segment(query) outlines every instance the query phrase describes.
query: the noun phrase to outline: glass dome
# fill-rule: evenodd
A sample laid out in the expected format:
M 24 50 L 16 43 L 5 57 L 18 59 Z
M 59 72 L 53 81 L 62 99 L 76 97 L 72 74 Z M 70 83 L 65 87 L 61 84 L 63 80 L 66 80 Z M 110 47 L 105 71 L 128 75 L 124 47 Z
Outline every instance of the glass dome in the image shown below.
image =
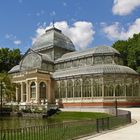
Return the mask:
M 75 51 L 75 48 L 71 40 L 62 33 L 61 30 L 57 29 L 53 27 L 54 28 L 51 28 L 47 30 L 46 31 L 44 34 L 37 38 L 37 39 L 33 45 L 32 48 L 34 50 L 38 50 L 47 49 L 53 46 L 55 46 L 69 50 L 74 51 Z

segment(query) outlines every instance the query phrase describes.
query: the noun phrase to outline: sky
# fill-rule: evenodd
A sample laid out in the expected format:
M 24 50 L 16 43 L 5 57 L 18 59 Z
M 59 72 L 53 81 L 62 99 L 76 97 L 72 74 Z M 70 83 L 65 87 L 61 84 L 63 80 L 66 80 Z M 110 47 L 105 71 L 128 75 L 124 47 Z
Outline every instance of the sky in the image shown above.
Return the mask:
M 26 52 L 28 48 L 30 48 L 37 38 L 45 32 L 45 30 L 51 27 L 53 22 L 55 27 L 61 29 L 63 33 L 69 37 L 73 42 L 77 50 L 83 50 L 87 48 L 91 48 L 97 46 L 105 45 L 110 46 L 117 40 L 126 40 L 132 37 L 134 33 L 140 33 L 140 0 L 0 0 L 0 48 L 5 47 L 12 49 L 17 48 L 21 49 L 22 54 Z

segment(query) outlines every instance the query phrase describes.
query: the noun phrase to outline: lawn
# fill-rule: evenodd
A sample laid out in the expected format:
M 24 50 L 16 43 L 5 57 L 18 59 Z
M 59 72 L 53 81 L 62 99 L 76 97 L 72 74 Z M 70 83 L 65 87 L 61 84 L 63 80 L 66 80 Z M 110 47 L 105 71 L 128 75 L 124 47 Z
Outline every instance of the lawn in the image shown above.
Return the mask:
M 55 121 L 62 122 L 66 121 L 81 120 L 90 120 L 100 118 L 108 117 L 111 116 L 105 113 L 90 112 L 61 112 L 59 113 L 54 115 L 48 118 L 48 120 L 53 121 L 54 120 Z

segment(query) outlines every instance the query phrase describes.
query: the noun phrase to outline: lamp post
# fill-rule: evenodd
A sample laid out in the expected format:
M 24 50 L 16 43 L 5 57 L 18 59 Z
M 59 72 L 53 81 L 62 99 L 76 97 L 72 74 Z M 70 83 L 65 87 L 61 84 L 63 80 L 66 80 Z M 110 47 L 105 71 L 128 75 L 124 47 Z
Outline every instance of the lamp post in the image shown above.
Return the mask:
M 117 107 L 118 109 L 117 97 L 115 95 L 115 112 L 116 116 L 118 116 L 118 112 Z

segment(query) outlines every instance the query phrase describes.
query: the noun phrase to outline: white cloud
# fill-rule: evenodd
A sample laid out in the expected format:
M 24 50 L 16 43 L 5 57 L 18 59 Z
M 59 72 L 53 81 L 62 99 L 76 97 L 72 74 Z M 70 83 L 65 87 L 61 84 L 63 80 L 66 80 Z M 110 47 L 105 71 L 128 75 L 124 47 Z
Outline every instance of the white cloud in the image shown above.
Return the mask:
M 54 12 L 53 10 L 51 13 L 50 11 L 50 16 L 55 16 L 56 14 L 55 10 Z
M 16 45 L 20 45 L 21 43 L 22 42 L 18 39 L 17 38 L 15 35 L 11 34 L 6 34 L 5 37 L 6 39 L 12 42 Z
M 36 16 L 40 16 L 45 14 L 45 12 L 46 11 L 42 10 L 38 12 L 37 11 Z
M 133 37 L 133 34 L 136 34 L 140 32 L 140 18 L 139 18 L 134 21 L 136 22 L 134 22 L 128 26 L 127 30 L 123 27 L 120 25 L 121 24 L 117 22 L 111 25 L 108 25 L 104 23 L 105 24 L 102 24 L 103 29 L 102 29 L 103 31 L 110 40 L 125 40 L 129 38 L 130 36 L 130 38 Z
M 20 45 L 21 43 L 21 41 L 19 40 L 15 40 L 13 43 L 16 45 Z
M 93 37 L 95 33 L 94 29 L 93 31 L 93 26 L 91 22 L 82 21 L 78 21 L 73 24 L 72 26 L 68 25 L 69 24 L 65 21 L 61 21 L 59 22 L 55 22 L 55 27 L 61 30 L 62 30 L 63 33 L 70 38 L 76 47 L 77 50 L 79 50 L 87 48 L 89 44 L 93 41 Z M 52 27 L 52 22 L 49 26 L 43 27 L 45 26 L 39 26 L 41 27 L 37 28 L 36 33 L 36 37 L 34 38 L 32 38 L 33 44 L 37 38 L 44 33 L 45 33 L 45 30 L 51 27 Z
M 7 39 L 12 40 L 16 39 L 16 36 L 12 34 L 6 34 L 5 37 Z
M 133 11 L 138 7 L 140 6 L 140 0 L 114 0 L 114 4 L 112 10 L 115 15 L 119 15 L 122 16 L 127 15 L 131 13 Z

